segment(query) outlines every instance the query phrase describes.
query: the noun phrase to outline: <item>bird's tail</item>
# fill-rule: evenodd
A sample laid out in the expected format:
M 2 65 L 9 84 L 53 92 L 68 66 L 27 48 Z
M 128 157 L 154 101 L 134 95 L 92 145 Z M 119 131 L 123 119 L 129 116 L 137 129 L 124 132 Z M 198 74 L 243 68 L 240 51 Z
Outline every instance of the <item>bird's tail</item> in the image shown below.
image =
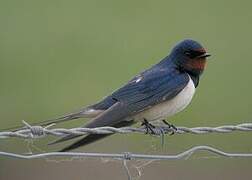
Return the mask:
M 72 113 L 62 116 L 61 117 L 47 120 L 41 121 L 40 122 L 31 124 L 33 126 L 37 125 L 41 126 L 45 126 L 56 123 L 61 123 L 67 121 L 74 120 L 80 118 L 93 118 L 100 114 L 103 111 L 101 110 L 95 110 L 91 108 L 87 107 L 77 112 Z M 25 129 L 25 127 L 21 126 L 16 126 L 11 128 L 1 129 L 0 131 L 12 131 L 14 132 L 18 130 Z
M 60 152 L 64 152 L 69 151 L 71 150 L 79 147 L 82 146 L 92 143 L 96 141 L 104 138 L 112 134 L 90 134 L 76 142 L 66 147 L 59 151 Z M 133 121 L 124 121 L 120 122 L 113 126 L 114 127 L 118 128 L 126 126 L 129 126 L 133 124 L 135 122 Z M 61 140 L 54 143 L 53 144 L 63 141 L 67 140 L 66 139 L 62 140 L 63 139 L 59 139 Z M 71 137 L 67 139 L 69 140 L 77 137 L 75 136 L 73 136 Z

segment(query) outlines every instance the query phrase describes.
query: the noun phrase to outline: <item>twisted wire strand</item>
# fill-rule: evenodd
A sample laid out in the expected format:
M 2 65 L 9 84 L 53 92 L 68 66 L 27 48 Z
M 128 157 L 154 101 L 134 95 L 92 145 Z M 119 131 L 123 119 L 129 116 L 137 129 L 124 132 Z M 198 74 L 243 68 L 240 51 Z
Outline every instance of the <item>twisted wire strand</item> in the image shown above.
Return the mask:
M 98 134 L 110 134 L 119 133 L 123 134 L 128 133 L 148 133 L 148 129 L 142 127 L 138 128 L 134 127 L 125 127 L 119 128 L 109 127 L 87 128 L 74 128 L 68 129 L 60 128 L 50 129 L 54 124 L 44 127 L 40 126 L 30 126 L 27 122 L 23 121 L 26 127 L 25 129 L 21 129 L 13 132 L 12 131 L 0 132 L 0 138 L 8 138 L 12 137 L 21 138 L 39 138 L 44 137 L 48 135 L 54 136 L 61 137 L 68 135 L 75 135 Z M 243 123 L 236 125 L 227 125 L 216 127 L 196 127 L 192 128 L 184 127 L 178 127 L 174 134 L 181 134 L 188 133 L 195 134 L 218 133 L 228 133 L 236 131 L 245 132 L 252 131 L 252 123 Z M 173 128 L 166 125 L 162 126 L 157 126 L 154 130 L 156 135 L 161 135 L 165 134 L 174 133 L 174 128 Z
M 187 159 L 195 153 L 199 151 L 207 151 L 207 152 L 226 157 L 235 158 L 252 158 L 252 153 L 231 153 L 225 152 L 215 148 L 208 146 L 196 146 L 183 152 L 173 155 L 160 155 L 138 154 L 128 152 L 122 153 L 99 153 L 77 152 L 52 152 L 26 155 L 0 151 L 0 156 L 9 158 L 26 159 L 34 159 L 52 157 L 75 157 L 98 158 L 109 158 L 123 160 L 123 166 L 127 176 L 128 180 L 132 180 L 132 179 L 127 163 L 128 160 L 135 160 L 139 159 L 144 160 L 172 160 Z M 23 121 L 25 125 L 25 129 L 21 129 L 13 132 L 9 131 L 5 132 L 0 132 L 0 138 L 9 138 L 13 137 L 31 139 L 44 137 L 48 135 L 57 136 L 75 135 L 98 134 L 128 133 L 148 133 L 148 129 L 141 127 L 140 128 L 130 127 L 117 128 L 111 127 L 87 128 L 76 128 L 68 129 L 60 128 L 50 129 L 54 124 L 49 125 L 45 127 L 39 126 L 30 126 L 27 122 Z M 195 134 L 218 133 L 227 133 L 236 131 L 245 132 L 252 131 L 252 123 L 242 123 L 244 124 L 232 125 L 228 125 L 216 127 L 197 127 L 193 128 L 183 127 L 177 127 L 176 134 L 181 134 L 188 133 Z M 159 126 L 155 128 L 155 135 L 162 135 L 169 133 L 174 133 L 174 128 L 166 126 Z

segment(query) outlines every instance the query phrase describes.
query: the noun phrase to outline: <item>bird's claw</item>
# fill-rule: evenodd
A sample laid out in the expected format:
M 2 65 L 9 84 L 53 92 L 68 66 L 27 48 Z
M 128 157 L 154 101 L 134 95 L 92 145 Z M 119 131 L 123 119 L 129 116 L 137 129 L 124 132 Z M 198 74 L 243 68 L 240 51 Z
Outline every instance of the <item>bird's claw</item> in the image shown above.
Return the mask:
M 172 132 L 168 135 L 174 135 L 177 131 L 178 130 L 177 127 L 172 124 L 168 123 L 166 120 L 162 120 L 164 124 L 166 124 L 171 131 Z
M 165 133 L 165 128 L 159 127 L 157 127 L 150 123 L 145 119 L 144 120 L 141 125 L 145 127 L 146 129 L 146 134 L 157 135 L 164 135 Z M 172 124 L 171 124 L 164 120 L 162 120 L 164 123 L 165 124 L 168 126 L 170 134 L 169 132 L 169 135 L 174 135 L 177 131 L 178 129 Z
M 161 134 L 156 131 L 156 128 L 153 124 L 149 123 L 145 118 L 141 125 L 145 127 L 146 129 L 146 134 L 158 135 Z

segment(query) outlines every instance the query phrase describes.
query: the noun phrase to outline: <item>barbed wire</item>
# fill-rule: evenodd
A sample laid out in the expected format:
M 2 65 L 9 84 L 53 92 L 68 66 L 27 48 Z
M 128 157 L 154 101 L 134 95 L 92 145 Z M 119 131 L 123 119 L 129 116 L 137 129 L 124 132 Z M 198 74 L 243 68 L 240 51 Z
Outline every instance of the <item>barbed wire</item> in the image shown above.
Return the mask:
M 119 133 L 123 134 L 128 133 L 149 133 L 149 130 L 144 127 L 125 127 L 119 128 L 109 127 L 87 128 L 73 128 L 69 129 L 61 128 L 50 129 L 54 124 L 49 125 L 45 127 L 39 126 L 30 126 L 27 122 L 23 121 L 25 127 L 21 129 L 16 131 L 12 131 L 0 132 L 0 138 L 8 138 L 12 137 L 21 138 L 39 138 L 44 137 L 48 135 L 54 136 L 61 137 L 68 135 L 75 135 L 98 134 L 110 134 Z M 176 131 L 173 127 L 165 125 L 161 126 L 156 126 L 153 130 L 155 135 L 172 134 L 170 133 L 181 134 L 188 133 L 195 134 L 218 133 L 229 133 L 235 131 L 245 132 L 252 131 L 252 123 L 243 123 L 236 125 L 227 125 L 216 127 L 196 127 L 192 128 L 184 127 L 176 127 Z
M 218 155 L 226 157 L 247 158 L 252 158 L 252 153 L 228 153 L 212 147 L 208 146 L 196 146 L 178 154 L 172 155 L 160 155 L 138 154 L 128 152 L 122 153 L 98 153 L 76 152 L 52 152 L 36 154 L 32 154 L 26 155 L 7 152 L 0 151 L 0 156 L 11 158 L 26 159 L 33 159 L 53 157 L 75 157 L 98 158 L 105 158 L 123 160 L 123 166 L 128 178 L 128 180 L 132 179 L 127 163 L 128 160 L 172 160 L 187 159 L 195 153 L 199 151 L 206 151 Z M 39 126 L 30 126 L 27 122 L 23 121 L 25 127 L 15 131 L 0 132 L 0 138 L 9 138 L 13 137 L 20 138 L 31 139 L 44 137 L 48 135 L 60 137 L 68 135 L 78 135 L 97 134 L 132 133 L 149 133 L 148 129 L 144 127 L 127 127 L 119 128 L 109 127 L 87 128 L 73 128 L 69 129 L 59 128 L 50 129 L 55 124 L 51 124 L 45 127 Z M 236 131 L 245 132 L 252 131 L 252 123 L 243 123 L 236 125 L 227 125 L 216 127 L 196 127 L 192 128 L 184 127 L 178 127 L 177 126 L 175 130 L 174 127 L 165 125 L 161 126 L 156 126 L 151 133 L 156 135 L 173 134 L 175 131 L 175 134 L 181 134 L 188 133 L 195 134 L 218 133 L 228 133 Z

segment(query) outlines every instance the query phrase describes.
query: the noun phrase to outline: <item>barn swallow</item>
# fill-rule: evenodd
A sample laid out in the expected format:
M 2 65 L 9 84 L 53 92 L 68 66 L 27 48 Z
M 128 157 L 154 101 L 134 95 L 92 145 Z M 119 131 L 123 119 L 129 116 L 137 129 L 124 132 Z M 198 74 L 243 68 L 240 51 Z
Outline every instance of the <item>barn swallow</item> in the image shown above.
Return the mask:
M 191 101 L 195 92 L 195 89 L 198 87 L 200 78 L 205 68 L 207 59 L 210 55 L 203 46 L 195 40 L 187 39 L 176 44 L 170 53 L 170 54 L 155 65 L 137 75 L 123 86 L 96 104 L 86 107 L 75 113 L 70 114 L 57 119 L 55 122 L 66 121 L 84 117 L 92 120 L 82 127 L 91 128 L 101 127 L 104 126 L 121 127 L 130 125 L 140 121 L 145 123 L 150 121 L 163 120 L 183 110 Z M 99 134 L 90 134 L 77 141 L 61 150 L 62 152 L 71 150 L 86 145 L 109 135 Z M 62 142 L 79 137 L 78 135 L 68 135 L 50 144 Z
M 62 120 L 68 120 L 83 117 L 92 118 L 91 121 L 82 127 L 93 128 L 105 126 L 121 127 L 130 125 L 138 121 L 143 122 L 149 121 L 163 120 L 183 110 L 192 100 L 196 88 L 199 84 L 200 77 L 204 70 L 206 65 L 206 61 L 210 54 L 205 50 L 201 44 L 196 41 L 190 39 L 186 39 L 178 43 L 172 50 L 170 54 L 163 59 L 157 64 L 146 70 L 136 76 L 123 86 L 96 104 L 89 106 L 76 113 L 68 115 L 62 118 Z M 101 134 L 90 134 L 61 150 L 62 152 L 71 150 L 86 145 L 109 135 Z M 75 135 L 68 135 L 52 143 L 54 144 L 78 137 L 80 137 Z

